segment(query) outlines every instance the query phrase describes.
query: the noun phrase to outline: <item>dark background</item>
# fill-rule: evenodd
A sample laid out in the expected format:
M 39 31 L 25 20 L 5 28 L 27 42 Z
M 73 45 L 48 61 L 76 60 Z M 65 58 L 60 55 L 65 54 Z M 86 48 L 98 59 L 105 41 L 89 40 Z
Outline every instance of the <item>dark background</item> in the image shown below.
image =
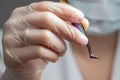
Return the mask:
M 43 1 L 47 1 L 45 0 L 0 0 L 0 28 L 2 28 L 5 22 L 9 17 L 11 13 L 13 10 L 14 9 L 18 7 L 28 5 L 33 2 Z M 57 0 L 47 0 L 50 1 L 59 1 Z

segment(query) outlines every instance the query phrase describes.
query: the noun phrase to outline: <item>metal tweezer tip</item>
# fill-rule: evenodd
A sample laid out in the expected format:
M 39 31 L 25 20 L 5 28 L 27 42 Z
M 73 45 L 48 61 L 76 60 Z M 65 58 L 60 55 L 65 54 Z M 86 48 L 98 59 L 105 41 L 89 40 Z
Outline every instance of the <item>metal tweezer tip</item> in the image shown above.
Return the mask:
M 89 57 L 93 59 L 100 59 L 100 58 L 92 54 L 91 53 Z

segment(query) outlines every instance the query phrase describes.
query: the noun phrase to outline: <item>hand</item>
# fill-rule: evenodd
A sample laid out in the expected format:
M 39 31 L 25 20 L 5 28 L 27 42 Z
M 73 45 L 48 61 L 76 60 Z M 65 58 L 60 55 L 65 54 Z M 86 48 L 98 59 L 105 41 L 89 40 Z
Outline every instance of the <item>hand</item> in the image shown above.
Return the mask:
M 10 75 L 17 80 L 21 79 L 24 80 L 39 80 L 40 76 L 41 75 L 43 70 L 49 61 L 51 62 L 55 62 L 57 61 L 59 57 L 63 56 L 66 50 L 66 46 L 64 40 L 65 39 L 80 45 L 86 45 L 88 41 L 88 39 L 77 29 L 70 24 L 73 23 L 78 23 L 83 21 L 85 23 L 86 27 L 88 26 L 88 22 L 86 18 L 85 20 L 83 13 L 69 5 L 61 3 L 57 3 L 53 2 L 43 1 L 44 2 L 40 2 L 32 3 L 31 5 L 23 7 L 17 8 L 14 10 L 11 16 L 7 22 L 5 24 L 3 30 L 3 47 L 4 59 L 6 67 L 6 72 L 11 73 L 8 75 Z

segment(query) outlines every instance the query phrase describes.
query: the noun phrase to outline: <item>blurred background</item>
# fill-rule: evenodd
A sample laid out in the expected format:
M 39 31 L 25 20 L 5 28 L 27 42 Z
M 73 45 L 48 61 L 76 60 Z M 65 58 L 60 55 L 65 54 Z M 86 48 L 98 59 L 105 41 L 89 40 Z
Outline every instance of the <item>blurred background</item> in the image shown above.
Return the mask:
M 11 13 L 13 10 L 14 9 L 18 7 L 28 5 L 33 2 L 44 1 L 46 0 L 0 0 L 0 28 L 2 28 L 5 22 L 9 17 Z M 52 0 L 53 1 L 58 1 L 56 0 Z M 49 1 L 51 1 L 49 0 L 47 0 Z

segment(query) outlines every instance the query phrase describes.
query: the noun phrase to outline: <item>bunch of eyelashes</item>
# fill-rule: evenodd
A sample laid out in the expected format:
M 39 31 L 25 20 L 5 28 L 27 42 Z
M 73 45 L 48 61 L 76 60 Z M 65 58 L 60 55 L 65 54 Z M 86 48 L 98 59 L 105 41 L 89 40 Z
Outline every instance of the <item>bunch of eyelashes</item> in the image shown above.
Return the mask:
M 85 35 L 87 36 L 86 31 L 85 33 L 85 28 L 82 22 L 80 23 L 73 23 L 71 24 L 75 27 L 81 32 Z M 92 51 L 91 46 L 89 40 L 88 43 L 86 46 L 87 50 L 88 50 L 89 58 L 94 59 L 99 59 L 99 57 L 95 56 Z M 59 0 L 63 3 L 68 3 L 66 4 L 72 5 L 71 0 Z

